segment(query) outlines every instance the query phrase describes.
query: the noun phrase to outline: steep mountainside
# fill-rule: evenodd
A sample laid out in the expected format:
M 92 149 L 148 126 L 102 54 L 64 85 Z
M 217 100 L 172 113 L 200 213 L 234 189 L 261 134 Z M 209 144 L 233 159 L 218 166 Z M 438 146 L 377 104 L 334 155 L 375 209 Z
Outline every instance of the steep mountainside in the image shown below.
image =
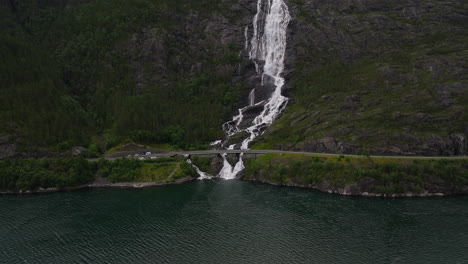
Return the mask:
M 245 29 L 248 25 L 247 40 L 252 37 L 252 20 L 257 8 L 257 0 L 132 0 L 41 0 L 1 0 L 0 9 L 0 157 L 19 155 L 51 155 L 50 151 L 63 152 L 78 144 L 102 152 L 121 142 L 168 143 L 181 148 L 207 148 L 207 143 L 223 137 L 222 124 L 231 119 L 239 107 L 246 105 L 250 89 L 261 81 L 245 49 Z M 288 30 L 284 93 L 291 99 L 283 115 L 255 142 L 253 148 L 277 148 L 318 152 L 438 155 L 468 154 L 468 87 L 468 5 L 465 1 L 407 0 L 390 1 L 380 0 L 287 0 L 292 18 Z
M 232 114 L 248 91 L 247 79 L 240 75 L 240 64 L 244 59 L 238 54 L 244 47 L 244 26 L 251 23 L 256 4 L 249 1 L 217 0 L 188 1 L 154 0 L 37 1 L 28 0 L 24 1 L 2 1 L 0 7 L 2 20 L 0 43 L 1 47 L 1 94 L 0 98 L 1 150 L 0 157 L 25 152 L 37 152 L 37 146 L 59 151 L 65 151 L 76 145 L 100 147 L 102 151 L 117 143 L 128 140 L 150 143 L 168 142 L 182 148 L 198 147 L 224 135 L 221 126 Z
M 321 152 L 348 153 L 371 152 L 376 154 L 423 155 L 459 155 L 468 153 L 468 115 L 466 109 L 468 102 L 468 13 L 468 5 L 465 1 L 403 0 L 395 1 L 373 0 L 306 1 L 302 0 L 290 0 L 289 4 L 295 22 L 290 26 L 288 72 L 287 78 L 289 89 L 287 93 L 296 101 L 257 143 L 256 148 L 277 148 Z

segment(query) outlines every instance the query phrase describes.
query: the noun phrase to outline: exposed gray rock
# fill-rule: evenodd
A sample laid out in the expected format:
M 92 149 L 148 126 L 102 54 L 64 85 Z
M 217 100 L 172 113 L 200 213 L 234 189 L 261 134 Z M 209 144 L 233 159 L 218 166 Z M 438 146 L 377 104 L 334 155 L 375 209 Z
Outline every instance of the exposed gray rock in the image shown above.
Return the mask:
M 72 154 L 73 156 L 77 156 L 81 155 L 85 150 L 86 152 L 86 148 L 82 146 L 76 146 L 72 148 Z
M 14 144 L 0 144 L 0 159 L 6 158 L 8 157 L 12 157 L 16 155 L 17 150 L 17 146 Z

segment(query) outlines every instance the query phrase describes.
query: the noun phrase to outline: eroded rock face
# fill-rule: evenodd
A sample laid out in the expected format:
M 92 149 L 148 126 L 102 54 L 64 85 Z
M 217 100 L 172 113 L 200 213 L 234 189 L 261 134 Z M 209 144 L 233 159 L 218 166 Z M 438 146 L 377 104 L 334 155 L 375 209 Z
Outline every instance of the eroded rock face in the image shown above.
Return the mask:
M 179 22 L 172 27 L 170 31 L 156 28 L 144 28 L 139 32 L 135 33 L 122 49 L 131 63 L 134 71 L 137 89 L 137 93 L 143 94 L 154 85 L 170 88 L 182 79 L 186 79 L 208 73 L 220 76 L 232 76 L 232 83 L 239 83 L 246 82 L 252 87 L 261 81 L 255 71 L 255 66 L 248 58 L 247 51 L 243 49 L 245 45 L 244 28 L 252 24 L 252 18 L 257 7 L 249 0 L 234 1 L 224 0 L 230 11 L 213 14 L 209 16 L 199 14 L 195 11 L 184 17 L 177 17 L 177 14 L 167 14 Z M 241 105 L 247 102 L 249 88 L 242 93 Z M 229 55 L 231 60 L 236 59 L 240 62 L 227 61 L 223 62 Z M 181 78 L 174 79 L 175 72 Z M 218 60 L 214 64 L 213 60 Z
M 8 136 L 0 136 L 0 159 L 1 159 L 14 156 L 16 154 L 17 148 L 16 144 L 10 142 L 10 141 Z
M 368 149 L 372 155 L 411 156 L 451 156 L 466 155 L 468 146 L 465 134 L 458 133 L 443 137 L 436 135 L 432 135 L 425 138 L 420 138 L 409 135 L 401 134 L 395 134 L 394 137 L 395 141 L 402 142 L 399 144 L 393 143 L 386 146 L 377 146 Z M 332 137 L 326 137 L 321 139 L 306 141 L 292 147 L 293 150 L 326 153 L 353 154 L 360 154 L 364 147 L 358 144 L 351 144 Z

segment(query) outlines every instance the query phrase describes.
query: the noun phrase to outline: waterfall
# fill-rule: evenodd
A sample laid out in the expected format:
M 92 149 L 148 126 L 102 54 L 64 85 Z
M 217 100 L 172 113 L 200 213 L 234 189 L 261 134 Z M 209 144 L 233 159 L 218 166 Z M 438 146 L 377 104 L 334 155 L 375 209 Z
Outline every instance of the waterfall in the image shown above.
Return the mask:
M 231 165 L 227 159 L 227 155 L 226 153 L 222 155 L 223 159 L 223 167 L 220 172 L 219 175 L 220 178 L 228 180 L 233 179 L 237 176 L 238 173 L 242 171 L 245 167 L 243 163 L 243 153 L 240 154 L 239 160 L 234 167 Z
M 190 159 L 186 159 L 187 163 L 191 164 L 194 169 L 195 169 L 197 173 L 200 177 L 199 176 L 198 180 L 211 179 L 213 178 L 213 176 L 200 170 L 197 166 L 194 165 Z
M 284 68 L 284 60 L 286 51 L 287 39 L 287 28 L 291 18 L 287 6 L 283 0 L 258 0 L 257 5 L 257 12 L 253 20 L 253 35 L 250 45 L 249 57 L 255 64 L 257 72 L 262 75 L 262 86 L 266 77 L 272 80 L 275 88 L 270 98 L 263 102 L 258 103 L 265 103 L 263 111 L 255 118 L 250 126 L 242 130 L 239 127 L 243 119 L 243 113 L 247 107 L 255 105 L 255 88 L 252 89 L 249 95 L 249 105 L 239 110 L 239 114 L 233 117 L 232 121 L 223 126 L 229 137 L 241 131 L 249 132 L 249 136 L 242 142 L 241 149 L 248 149 L 250 143 L 258 136 L 262 133 L 261 128 L 270 126 L 286 106 L 288 99 L 281 94 L 285 81 L 282 75 Z M 224 166 L 219 175 L 221 178 L 230 179 L 235 178 L 238 173 L 244 169 L 243 160 L 241 155 L 238 162 L 233 169 L 224 155 Z M 264 62 L 263 68 L 260 67 L 259 62 Z M 244 48 L 248 49 L 248 43 L 246 43 Z M 247 27 L 243 35 L 247 35 Z
M 257 14 L 254 19 L 254 34 L 251 43 L 251 49 L 249 55 L 250 59 L 254 61 L 264 61 L 263 72 L 260 72 L 257 66 L 257 70 L 262 76 L 262 85 L 264 82 L 265 77 L 273 78 L 275 89 L 271 96 L 267 101 L 262 112 L 254 120 L 252 125 L 245 130 L 251 135 L 243 141 L 241 149 L 248 149 L 249 143 L 261 134 L 259 127 L 269 127 L 273 122 L 284 109 L 286 106 L 288 99 L 281 94 L 285 81 L 283 77 L 281 76 L 284 70 L 284 62 L 287 40 L 286 34 L 288 25 L 291 18 L 287 6 L 283 0 L 267 0 L 266 6 L 270 11 L 266 13 L 265 22 L 262 28 L 258 20 L 262 11 L 261 8 L 263 0 L 259 0 L 257 6 L 259 9 Z
M 249 57 L 255 65 L 257 73 L 261 74 L 262 86 L 265 85 L 265 79 L 275 88 L 269 98 L 260 102 L 255 102 L 255 88 L 252 89 L 249 95 L 249 101 L 246 107 L 239 109 L 239 114 L 233 117 L 233 119 L 223 125 L 223 129 L 227 134 L 228 139 L 237 133 L 242 132 L 247 132 L 249 136 L 243 140 L 240 149 L 248 149 L 249 145 L 255 138 L 263 133 L 265 128 L 271 125 L 287 105 L 288 99 L 281 94 L 285 81 L 282 75 L 284 68 L 284 63 L 287 41 L 287 28 L 291 19 L 288 8 L 283 0 L 258 0 L 257 5 L 257 12 L 254 17 L 253 22 L 253 34 L 250 44 Z M 234 179 L 238 173 L 244 169 L 243 158 L 243 154 L 240 155 L 239 160 L 234 167 L 228 162 L 226 153 L 223 157 L 224 166 L 219 174 L 220 178 L 227 179 Z M 244 113 L 248 108 L 260 104 L 264 104 L 263 110 L 259 115 L 255 117 L 252 123 L 246 128 L 241 129 L 240 126 L 244 119 Z M 245 27 L 244 34 L 246 39 L 245 46 L 246 51 L 249 47 L 247 39 L 249 27 Z M 235 145 L 231 145 L 228 149 L 233 149 Z
M 249 97 L 249 106 L 253 106 L 255 102 L 255 89 L 252 89 L 250 93 L 248 99 Z
M 248 31 L 249 27 L 247 25 L 244 30 L 244 35 L 245 41 L 244 50 L 247 50 L 249 46 L 248 35 Z

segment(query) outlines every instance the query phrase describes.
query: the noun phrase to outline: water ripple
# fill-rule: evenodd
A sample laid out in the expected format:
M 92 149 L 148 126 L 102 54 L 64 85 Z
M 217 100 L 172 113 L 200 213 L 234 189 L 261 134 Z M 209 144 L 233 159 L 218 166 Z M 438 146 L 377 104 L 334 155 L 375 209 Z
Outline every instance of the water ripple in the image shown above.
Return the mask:
M 0 196 L 0 263 L 240 263 L 442 263 L 467 263 L 468 227 L 468 197 L 455 197 L 443 199 L 395 199 L 391 200 L 344 197 L 318 193 L 314 191 L 279 187 L 236 181 L 222 181 L 213 180 L 195 182 L 183 185 L 141 190 L 94 190 L 35 196 Z

